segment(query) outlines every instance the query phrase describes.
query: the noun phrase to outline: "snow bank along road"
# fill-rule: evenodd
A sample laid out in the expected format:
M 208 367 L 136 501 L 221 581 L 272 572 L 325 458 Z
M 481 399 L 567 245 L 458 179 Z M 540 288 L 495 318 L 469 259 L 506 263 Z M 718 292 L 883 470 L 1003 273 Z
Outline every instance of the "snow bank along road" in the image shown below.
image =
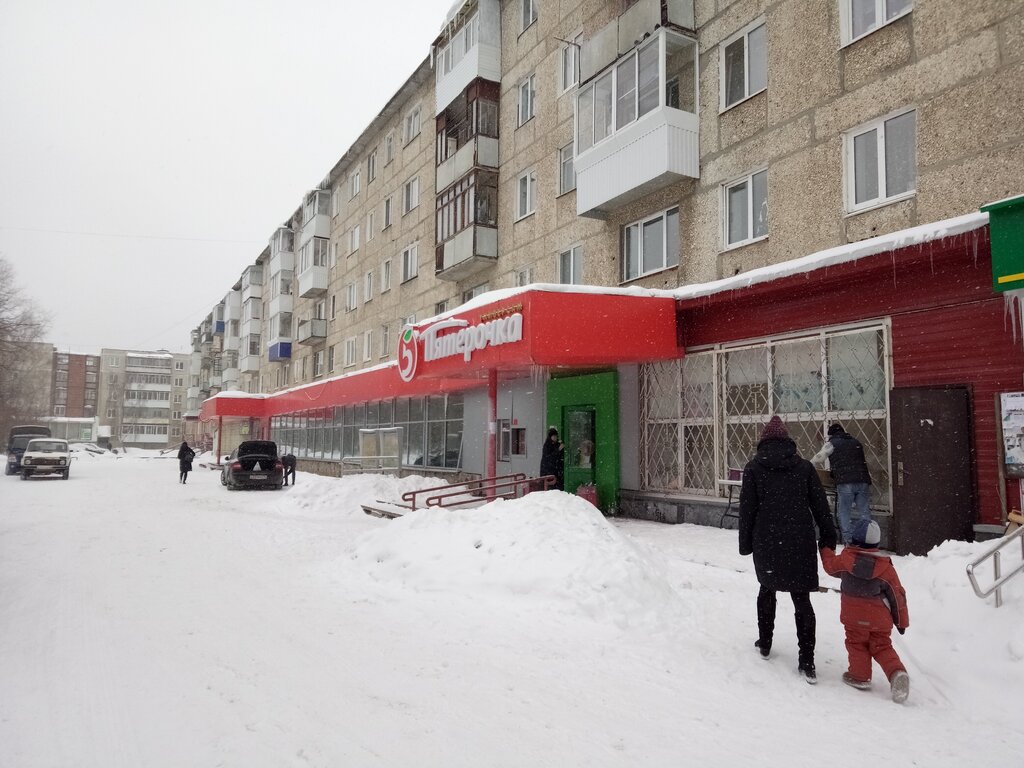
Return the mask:
M 910 600 L 911 630 L 896 642 L 914 681 L 907 705 L 893 705 L 881 680 L 870 693 L 855 692 L 838 682 L 846 663 L 836 595 L 817 594 L 819 684 L 812 688 L 798 678 L 791 606 L 781 598 L 774 654 L 764 663 L 752 648 L 756 586 L 749 560 L 737 556 L 734 532 L 603 519 L 579 499 L 552 491 L 474 511 L 418 513 L 395 522 L 366 517 L 357 504 L 435 481 L 362 476 L 337 480 L 299 474 L 299 485 L 280 491 L 227 493 L 215 473 L 198 467 L 185 486 L 178 484 L 176 460 L 76 458 L 70 482 L 5 478 L 0 488 L 0 765 L 8 768 L 202 766 L 770 766 L 1019 766 L 1024 744 L 1020 705 L 1024 682 L 1024 585 L 1014 585 L 999 611 L 972 596 L 962 570 L 980 545 L 948 543 L 925 558 L 896 558 Z

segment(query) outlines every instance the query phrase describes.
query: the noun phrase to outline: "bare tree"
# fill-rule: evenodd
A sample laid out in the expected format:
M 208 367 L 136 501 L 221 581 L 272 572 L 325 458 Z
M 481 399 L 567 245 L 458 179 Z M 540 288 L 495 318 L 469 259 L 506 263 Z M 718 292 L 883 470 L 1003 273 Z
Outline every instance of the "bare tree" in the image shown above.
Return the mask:
M 48 319 L 31 300 L 25 297 L 16 283 L 14 269 L 6 259 L 0 256 L 0 435 L 5 439 L 10 425 L 34 420 L 48 413 L 49 405 L 49 383 L 52 366 L 52 347 L 45 346 L 40 342 L 48 326 Z

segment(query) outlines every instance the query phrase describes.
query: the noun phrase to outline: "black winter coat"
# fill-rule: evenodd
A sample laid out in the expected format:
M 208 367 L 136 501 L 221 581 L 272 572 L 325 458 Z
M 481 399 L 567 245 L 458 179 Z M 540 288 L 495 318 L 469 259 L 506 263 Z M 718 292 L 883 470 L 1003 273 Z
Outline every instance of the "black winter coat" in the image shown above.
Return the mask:
M 759 584 L 773 591 L 804 592 L 816 590 L 818 586 L 817 549 L 821 547 L 835 548 L 836 534 L 829 506 L 822 486 L 813 465 L 799 456 L 792 438 L 762 440 L 758 445 L 756 456 L 744 467 L 740 496 L 739 533 L 739 551 L 741 555 L 752 554 Z M 821 538 L 816 542 L 815 525 Z
M 556 482 L 555 487 L 562 490 L 564 482 L 564 445 L 559 442 L 552 442 L 550 438 L 544 442 L 542 449 L 542 455 L 540 465 L 540 476 L 553 475 L 556 477 Z
M 192 471 L 192 461 L 195 455 L 195 451 L 183 444 L 179 449 L 178 455 L 180 472 L 187 472 Z

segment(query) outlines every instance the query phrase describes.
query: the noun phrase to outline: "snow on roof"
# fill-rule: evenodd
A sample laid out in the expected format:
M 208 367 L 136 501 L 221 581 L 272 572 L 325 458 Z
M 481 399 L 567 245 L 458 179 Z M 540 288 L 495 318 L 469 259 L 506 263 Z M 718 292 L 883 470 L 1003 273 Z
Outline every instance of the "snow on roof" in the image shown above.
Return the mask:
M 957 235 L 984 227 L 988 222 L 988 213 L 973 213 L 936 222 L 832 248 L 795 259 L 744 272 L 738 275 L 710 282 L 685 286 L 670 291 L 677 299 L 689 299 L 712 295 L 720 292 L 745 288 L 758 284 L 835 265 L 847 263 L 880 253 Z
M 263 399 L 267 397 L 267 394 L 257 393 L 250 393 L 234 390 L 225 390 L 211 396 L 208 400 L 221 399 Z

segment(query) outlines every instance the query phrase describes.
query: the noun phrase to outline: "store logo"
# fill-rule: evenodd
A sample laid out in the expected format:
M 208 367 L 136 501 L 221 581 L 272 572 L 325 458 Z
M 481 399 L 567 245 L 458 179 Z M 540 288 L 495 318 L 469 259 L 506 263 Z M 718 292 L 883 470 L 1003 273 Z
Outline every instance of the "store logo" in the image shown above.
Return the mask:
M 406 327 L 401 336 L 398 352 L 399 375 L 404 382 L 409 382 L 414 378 L 418 364 L 417 333 L 412 327 Z
M 475 350 L 521 341 L 523 329 L 523 317 L 520 312 L 511 314 L 474 325 L 463 319 L 452 318 L 440 321 L 419 332 L 409 327 L 403 333 L 399 348 L 399 372 L 402 380 L 408 382 L 415 376 L 418 363 L 417 339 L 423 339 L 423 361 L 431 361 L 461 355 L 466 363 L 470 362 Z M 458 327 L 456 332 L 441 333 Z

